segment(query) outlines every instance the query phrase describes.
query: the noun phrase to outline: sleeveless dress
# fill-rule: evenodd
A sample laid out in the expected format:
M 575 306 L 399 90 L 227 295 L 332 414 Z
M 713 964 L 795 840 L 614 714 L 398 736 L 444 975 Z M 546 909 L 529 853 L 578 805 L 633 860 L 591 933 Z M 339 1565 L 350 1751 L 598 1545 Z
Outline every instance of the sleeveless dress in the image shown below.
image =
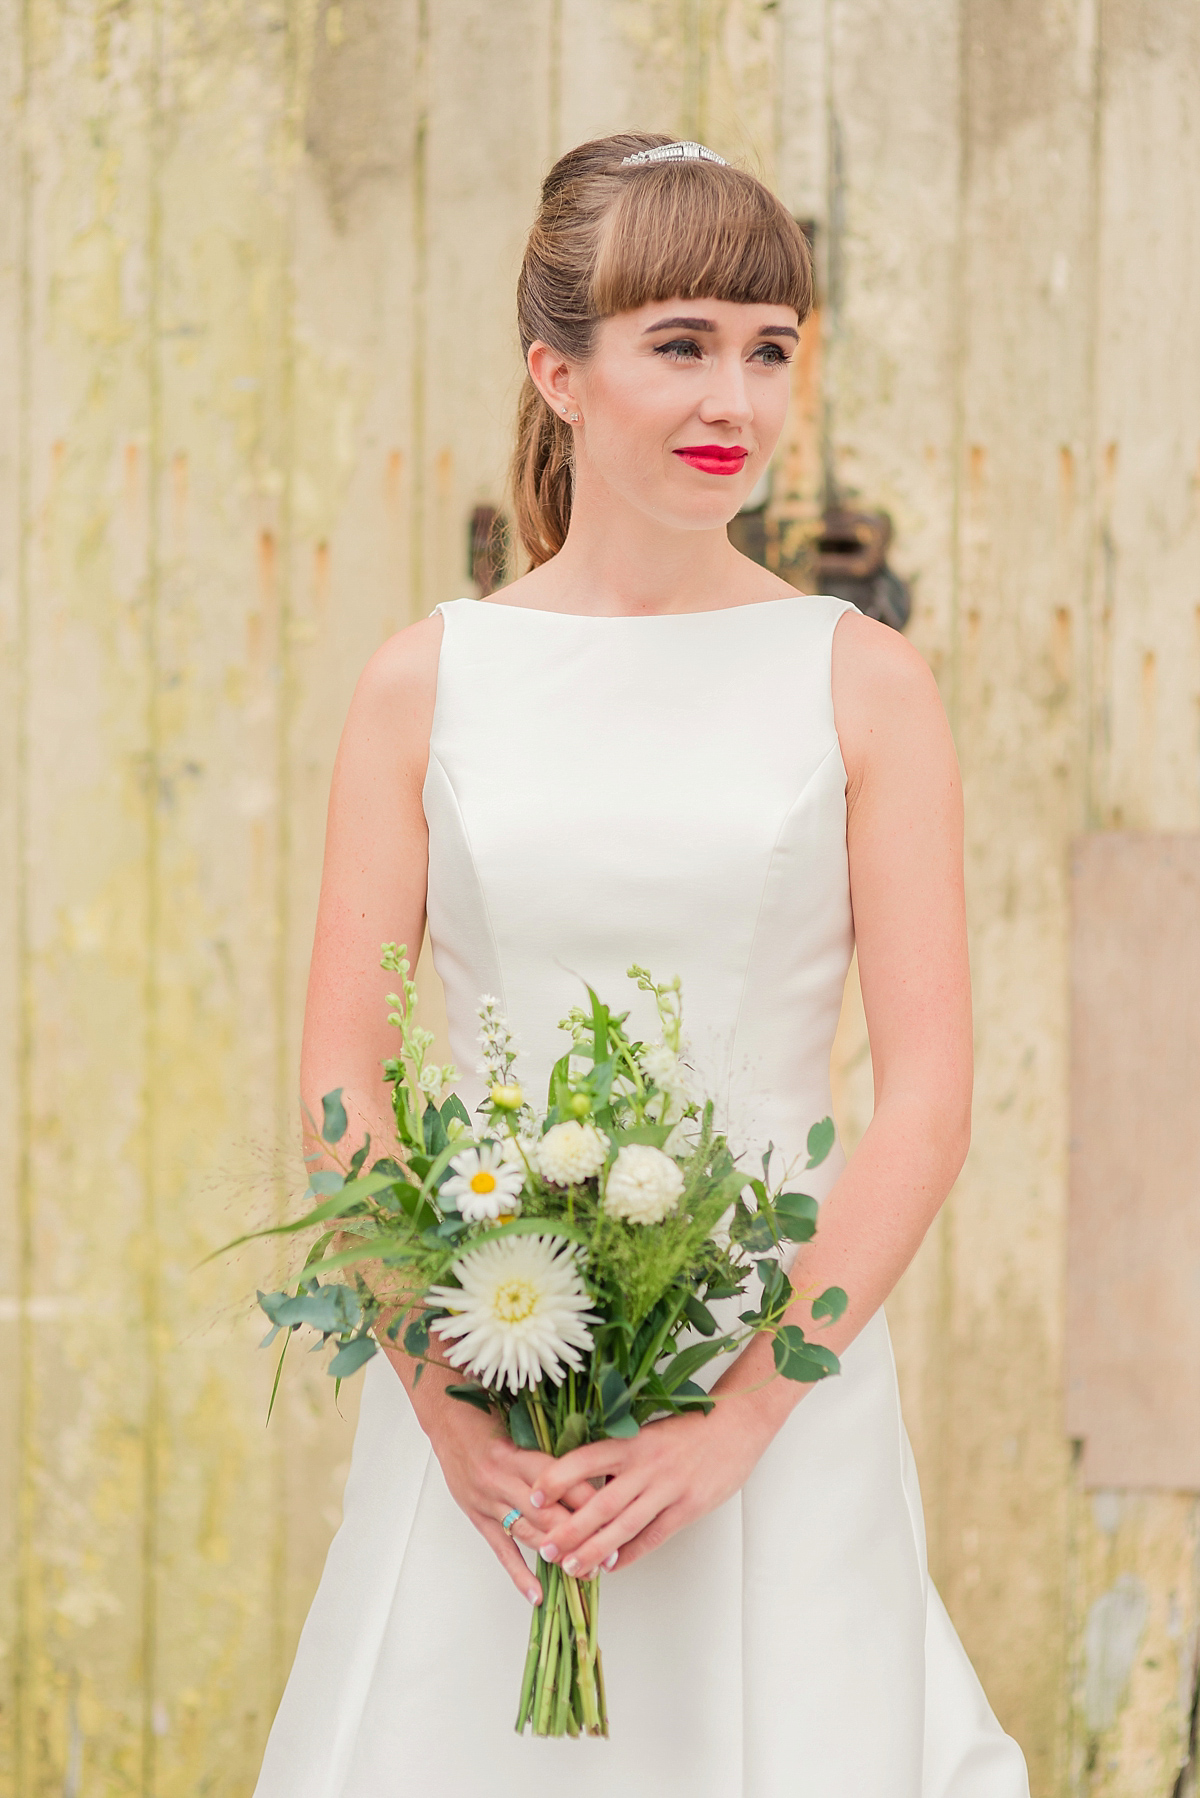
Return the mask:
M 256 1798 L 827 1798 L 1028 1798 L 1024 1757 L 996 1721 L 927 1573 L 920 1489 L 901 1414 L 887 1324 L 879 1312 L 843 1356 L 843 1372 L 803 1398 L 737 1495 L 627 1570 L 603 1577 L 601 1616 L 611 1740 L 518 1739 L 513 1727 L 529 1619 L 523 1600 L 451 1496 L 398 1377 L 382 1354 L 369 1362 L 344 1510 L 267 1748 Z M 830 698 L 831 643 L 845 601 L 802 595 L 718 612 L 632 618 L 561 615 L 463 599 L 440 607 L 444 630 L 424 801 L 430 836 L 428 924 L 467 1107 L 480 1099 L 475 1009 L 480 993 L 495 993 L 522 1039 L 524 1084 L 539 1101 L 563 1039 L 555 1027 L 588 983 L 648 1034 L 658 1028 L 625 969 L 636 960 L 661 979 L 681 974 L 689 1060 L 737 1148 L 756 1156 L 769 1142 L 801 1166 L 808 1127 L 831 1111 L 829 1056 L 853 942 L 846 846 L 845 775 Z M 822 1198 L 843 1164 L 837 1151 L 805 1184 Z

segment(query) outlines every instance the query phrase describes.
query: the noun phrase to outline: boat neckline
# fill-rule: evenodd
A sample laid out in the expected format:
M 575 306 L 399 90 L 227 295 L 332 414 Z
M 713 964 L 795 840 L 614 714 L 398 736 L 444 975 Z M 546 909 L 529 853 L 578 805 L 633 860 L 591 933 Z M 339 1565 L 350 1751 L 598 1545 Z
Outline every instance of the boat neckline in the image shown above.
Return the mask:
M 757 611 L 798 600 L 810 600 L 829 596 L 792 593 L 771 599 L 731 606 L 675 612 L 632 614 L 588 614 L 511 604 L 484 599 L 474 600 L 467 596 L 460 596 L 466 602 L 492 611 L 600 623 L 663 621 L 695 618 L 722 617 L 750 611 Z

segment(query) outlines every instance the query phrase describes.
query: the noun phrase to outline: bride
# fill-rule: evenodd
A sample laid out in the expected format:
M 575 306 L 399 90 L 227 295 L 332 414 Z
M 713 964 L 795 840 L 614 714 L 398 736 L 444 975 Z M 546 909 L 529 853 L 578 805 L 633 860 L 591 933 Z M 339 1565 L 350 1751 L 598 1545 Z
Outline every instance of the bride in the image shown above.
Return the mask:
M 808 1388 L 777 1379 L 765 1337 L 717 1369 L 718 1405 L 553 1459 L 513 1447 L 494 1420 L 448 1397 L 434 1369 L 414 1391 L 411 1362 L 395 1348 L 369 1362 L 345 1508 L 267 1748 L 257 1798 L 601 1798 L 1026 1798 L 1025 1761 L 992 1714 L 927 1573 L 921 1504 L 882 1307 L 946 1196 L 967 1151 L 972 1077 L 960 790 L 953 745 L 930 671 L 903 638 L 837 599 L 802 595 L 731 548 L 725 527 L 767 467 L 786 416 L 790 361 L 811 302 L 810 260 L 801 231 L 766 187 L 699 146 L 629 133 L 581 146 L 548 176 L 520 275 L 517 314 L 527 363 L 514 470 L 517 524 L 532 570 L 486 602 L 455 600 L 384 644 L 360 678 L 337 758 L 305 1029 L 301 1088 L 308 1107 L 342 1085 L 357 1125 L 385 1144 L 390 1112 L 379 1064 L 391 1052 L 379 944 L 431 938 L 459 1068 L 473 1068 L 478 995 L 494 992 L 523 1039 L 525 1085 L 539 1091 L 561 1049 L 553 1024 L 579 998 L 581 977 L 621 1005 L 631 961 L 682 980 L 692 1064 L 734 1141 L 755 1159 L 769 1143 L 800 1167 L 807 1128 L 830 1110 L 829 1058 L 848 962 L 856 943 L 875 1075 L 875 1116 L 849 1163 L 836 1152 L 810 1180 L 822 1214 L 791 1275 L 798 1290 L 845 1287 L 850 1308 L 822 1337 L 842 1358 L 842 1376 Z M 576 1572 L 602 1567 L 611 1742 L 533 1741 L 512 1733 L 536 1554 Z M 473 1075 L 460 1088 L 469 1107 L 483 1091 Z

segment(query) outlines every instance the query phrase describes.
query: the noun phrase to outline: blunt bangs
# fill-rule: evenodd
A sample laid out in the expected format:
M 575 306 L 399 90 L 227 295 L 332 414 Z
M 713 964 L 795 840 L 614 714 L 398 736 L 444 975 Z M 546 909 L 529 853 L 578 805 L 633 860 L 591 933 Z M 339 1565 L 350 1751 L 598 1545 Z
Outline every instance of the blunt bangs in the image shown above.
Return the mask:
M 799 226 L 775 196 L 755 178 L 735 168 L 698 161 L 630 169 L 604 219 L 590 295 L 592 316 L 604 317 L 670 298 L 708 298 L 736 303 L 784 305 L 793 308 L 802 323 L 812 307 L 812 271 L 809 246 Z

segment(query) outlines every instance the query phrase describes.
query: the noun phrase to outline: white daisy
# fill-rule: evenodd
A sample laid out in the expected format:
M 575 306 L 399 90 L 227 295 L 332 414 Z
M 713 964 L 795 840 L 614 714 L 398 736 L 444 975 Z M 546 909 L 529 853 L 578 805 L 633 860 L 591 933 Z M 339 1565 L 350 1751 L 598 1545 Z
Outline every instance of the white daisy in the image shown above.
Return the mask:
M 524 1170 L 506 1162 L 500 1145 L 488 1140 L 477 1148 L 466 1149 L 450 1159 L 453 1174 L 440 1189 L 441 1195 L 456 1206 L 461 1216 L 469 1223 L 498 1218 L 501 1214 L 516 1215 L 521 1211 L 520 1193 L 524 1182 Z
M 593 1125 L 572 1121 L 555 1125 L 540 1138 L 536 1146 L 537 1166 L 543 1177 L 550 1183 L 565 1186 L 578 1184 L 599 1172 L 607 1156 L 610 1140 Z
M 506 1385 L 512 1394 L 545 1378 L 561 1384 L 568 1366 L 577 1370 L 583 1365 L 579 1351 L 592 1348 L 590 1325 L 600 1320 L 588 1310 L 589 1296 L 583 1284 L 572 1245 L 557 1237 L 530 1235 L 483 1242 L 456 1261 L 451 1269 L 460 1287 L 431 1286 L 427 1296 L 433 1304 L 446 1306 L 452 1315 L 435 1321 L 430 1328 L 449 1344 L 446 1361 L 475 1375 L 485 1386 Z
M 611 1216 L 636 1224 L 658 1223 L 675 1210 L 684 1185 L 683 1175 L 679 1167 L 667 1154 L 649 1144 L 627 1144 L 620 1149 L 608 1176 L 605 1189 L 604 1208 Z

